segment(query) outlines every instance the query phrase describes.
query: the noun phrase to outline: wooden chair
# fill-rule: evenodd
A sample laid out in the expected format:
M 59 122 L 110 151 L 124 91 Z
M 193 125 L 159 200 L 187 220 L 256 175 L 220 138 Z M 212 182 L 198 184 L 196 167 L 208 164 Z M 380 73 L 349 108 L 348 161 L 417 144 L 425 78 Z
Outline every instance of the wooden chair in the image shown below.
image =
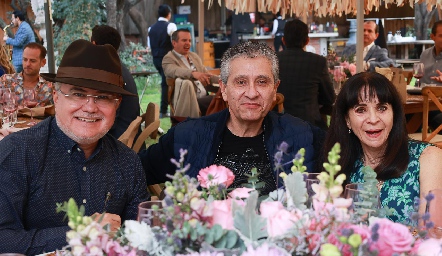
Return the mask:
M 284 95 L 280 93 L 276 93 L 276 100 L 273 102 L 271 110 L 272 109 L 274 109 L 277 105 L 278 113 L 283 113 L 284 107 L 283 108 L 284 99 Z
M 404 76 L 407 80 L 407 85 L 409 85 L 413 77 L 413 72 L 411 71 L 404 71 L 406 70 L 402 71 L 402 72 Z
M 141 133 L 138 137 L 135 143 L 132 148 L 134 151 L 138 153 L 141 147 L 148 137 L 155 139 L 157 135 L 158 129 L 160 125 L 159 114 L 159 108 L 158 104 L 157 104 L 150 102 L 147 107 L 146 112 L 140 117 L 144 123 L 144 128 Z
M 164 197 L 163 188 L 164 190 L 164 184 L 155 184 L 153 185 L 148 185 L 148 190 L 151 196 L 151 200 L 153 201 L 155 197 L 156 199 L 154 200 L 162 200 Z
M 131 123 L 126 130 L 118 139 L 120 141 L 130 148 L 132 148 L 133 142 L 136 135 L 138 131 L 138 129 L 142 121 L 142 117 L 138 116 L 135 120 L 131 122 Z
M 431 86 L 427 86 L 422 89 L 422 94 L 424 99 L 423 102 L 423 116 L 422 133 L 417 133 L 409 134 L 410 138 L 423 141 L 432 143 L 436 145 L 442 149 L 442 135 L 437 134 L 442 130 L 442 123 L 436 129 L 429 133 L 428 131 L 429 129 L 428 122 L 429 124 L 429 101 L 431 100 L 437 107 L 442 112 L 442 105 L 438 98 L 438 97 L 442 97 L 442 87 Z

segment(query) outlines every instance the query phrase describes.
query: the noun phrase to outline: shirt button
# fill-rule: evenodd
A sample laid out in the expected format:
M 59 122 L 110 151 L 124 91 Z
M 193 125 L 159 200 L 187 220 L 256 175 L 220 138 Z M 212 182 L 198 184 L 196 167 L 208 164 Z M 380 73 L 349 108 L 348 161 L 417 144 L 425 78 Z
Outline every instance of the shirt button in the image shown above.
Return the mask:
M 86 199 L 83 199 L 83 204 L 86 204 Z
M 68 153 L 71 153 L 71 150 L 68 150 Z
M 76 149 L 78 150 L 76 151 L 81 152 L 81 149 L 79 148 Z
M 86 171 L 88 169 L 85 167 L 83 167 L 83 171 Z

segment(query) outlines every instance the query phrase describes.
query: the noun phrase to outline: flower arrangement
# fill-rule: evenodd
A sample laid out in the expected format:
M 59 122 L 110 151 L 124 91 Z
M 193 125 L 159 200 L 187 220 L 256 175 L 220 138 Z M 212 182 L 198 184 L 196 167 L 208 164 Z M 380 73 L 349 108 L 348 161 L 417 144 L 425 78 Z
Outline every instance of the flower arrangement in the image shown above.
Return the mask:
M 347 57 L 343 56 L 341 57 L 337 56 L 337 54 L 334 49 L 331 47 L 328 49 L 328 53 L 326 57 L 328 66 L 328 68 L 332 81 L 337 82 L 343 82 L 347 79 L 355 74 L 356 74 L 355 56 L 354 55 Z M 339 67 L 337 66 L 343 67 L 341 69 L 337 69 L 334 67 Z
M 352 200 L 339 197 L 343 191 L 342 184 L 346 178 L 344 174 L 337 175 L 341 168 L 338 163 L 340 147 L 337 143 L 328 155 L 328 162 L 323 164 L 325 171 L 318 175 L 319 183 L 311 186 L 316 193 L 313 197 L 313 207 L 306 208 L 307 192 L 304 176 L 306 169 L 304 165 L 304 149 L 298 152 L 293 161 L 292 174 L 280 173 L 286 187 L 272 192 L 268 197 L 259 197 L 260 184 L 257 180 L 257 171 L 253 170 L 245 187 L 233 189 L 227 188 L 233 183 L 234 175 L 230 170 L 221 166 L 211 166 L 201 170 L 197 178 L 190 178 L 185 174 L 189 166 L 183 166 L 186 151 L 182 149 L 180 161 L 172 160 L 178 169 L 170 182 L 166 182 L 165 197 L 162 208 L 156 207 L 151 208 L 161 220 L 160 226 L 150 226 L 144 222 L 126 221 L 123 227 L 114 235 L 92 218 L 84 216 L 84 208 L 76 205 L 73 199 L 58 205 L 58 210 L 67 212 L 71 229 L 67 235 L 71 255 L 217 255 L 282 255 L 395 255 L 442 255 L 442 239 L 424 239 L 426 232 L 420 229 L 419 237 L 413 236 L 408 227 L 384 218 L 376 218 L 389 211 L 369 211 L 371 217 L 367 219 L 368 210 L 372 208 L 371 202 L 367 201 L 356 211 L 348 210 L 355 205 Z M 275 157 L 276 167 L 286 164 L 280 162 L 282 154 L 286 154 L 287 146 L 283 143 Z M 369 184 L 364 184 L 364 190 L 370 198 L 377 190 Z M 365 176 L 369 182 L 373 181 L 374 171 L 368 168 L 365 172 Z M 427 228 L 432 227 L 428 217 L 415 215 L 415 219 L 423 218 Z M 432 200 L 430 194 L 426 200 Z

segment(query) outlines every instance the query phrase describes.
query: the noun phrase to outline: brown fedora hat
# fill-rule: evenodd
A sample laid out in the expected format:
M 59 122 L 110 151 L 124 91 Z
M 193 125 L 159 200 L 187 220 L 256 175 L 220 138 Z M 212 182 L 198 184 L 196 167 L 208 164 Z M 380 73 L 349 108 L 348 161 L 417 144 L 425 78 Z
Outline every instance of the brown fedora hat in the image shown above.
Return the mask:
M 123 89 L 124 82 L 123 82 L 120 59 L 115 49 L 110 45 L 95 45 L 86 40 L 80 39 L 71 43 L 66 50 L 64 54 L 56 74 L 46 73 L 39 74 L 45 79 L 52 82 L 59 82 L 82 87 L 108 92 L 117 93 L 122 95 L 137 96 Z

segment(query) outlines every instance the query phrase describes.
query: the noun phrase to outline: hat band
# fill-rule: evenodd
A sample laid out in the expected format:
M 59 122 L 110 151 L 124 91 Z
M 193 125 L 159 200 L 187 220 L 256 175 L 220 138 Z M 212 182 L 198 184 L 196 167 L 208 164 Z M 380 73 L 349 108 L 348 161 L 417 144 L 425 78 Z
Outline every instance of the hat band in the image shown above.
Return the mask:
M 121 87 L 123 86 L 123 81 L 122 76 L 118 75 L 114 73 L 102 70 L 90 68 L 80 67 L 59 67 L 57 73 L 56 78 L 65 78 L 86 79 L 93 80 L 107 83 L 115 85 Z M 115 82 L 118 81 L 118 83 Z

